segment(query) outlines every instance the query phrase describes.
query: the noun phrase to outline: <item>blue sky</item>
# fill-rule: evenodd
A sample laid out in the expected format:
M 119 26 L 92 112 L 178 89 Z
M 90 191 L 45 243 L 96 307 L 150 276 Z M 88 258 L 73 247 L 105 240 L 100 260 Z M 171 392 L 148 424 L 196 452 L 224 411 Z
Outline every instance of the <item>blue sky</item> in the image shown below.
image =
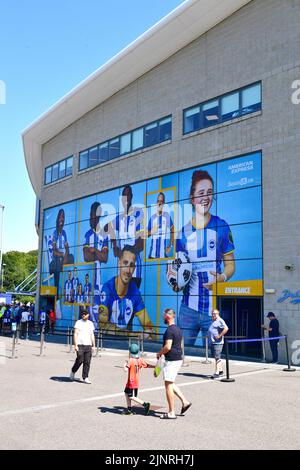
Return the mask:
M 21 137 L 22 131 L 59 99 L 113 56 L 184 1 L 180 0 L 84 0 L 23 0 L 0 0 L 0 80 L 6 84 L 6 104 L 0 104 L 0 159 L 1 169 L 0 192 L 0 204 L 5 205 L 3 231 L 3 252 L 14 250 L 27 251 L 38 248 L 38 241 L 34 226 L 35 210 L 35 195 L 28 176 L 24 159 Z

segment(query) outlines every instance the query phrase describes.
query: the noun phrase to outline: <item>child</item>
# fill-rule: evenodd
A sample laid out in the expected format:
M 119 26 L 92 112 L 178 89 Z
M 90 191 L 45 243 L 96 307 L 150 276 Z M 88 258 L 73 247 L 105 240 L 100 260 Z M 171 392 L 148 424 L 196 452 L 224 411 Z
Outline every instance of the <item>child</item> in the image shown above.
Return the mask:
M 150 403 L 141 401 L 137 396 L 138 392 L 139 380 L 139 370 L 142 368 L 146 368 L 148 367 L 152 368 L 156 367 L 147 363 L 143 359 L 138 356 L 139 349 L 138 345 L 133 343 L 129 348 L 130 356 L 129 360 L 124 365 L 124 370 L 127 371 L 128 369 L 128 379 L 124 390 L 126 399 L 127 407 L 122 414 L 127 415 L 133 415 L 136 413 L 132 410 L 131 401 L 133 401 L 140 404 L 144 406 L 145 415 L 149 414 L 150 407 Z

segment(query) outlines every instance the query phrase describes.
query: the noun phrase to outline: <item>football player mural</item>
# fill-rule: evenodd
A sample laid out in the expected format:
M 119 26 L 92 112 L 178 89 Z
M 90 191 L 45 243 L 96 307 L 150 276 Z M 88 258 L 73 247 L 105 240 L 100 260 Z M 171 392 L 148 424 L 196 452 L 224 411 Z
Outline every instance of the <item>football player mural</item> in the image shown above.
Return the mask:
M 143 331 L 146 336 L 159 339 L 164 330 L 162 311 L 166 308 L 173 308 L 176 312 L 177 323 L 183 331 L 186 345 L 201 344 L 211 322 L 211 310 L 217 307 L 218 298 L 233 295 L 262 296 L 262 220 L 261 197 L 261 153 L 257 152 L 239 157 L 197 167 L 97 194 L 45 211 L 43 232 L 44 252 L 41 276 L 41 286 L 58 285 L 57 295 L 61 309 L 60 325 L 71 326 L 78 317 L 80 308 L 89 308 L 96 327 L 114 334 L 128 334 Z M 58 282 L 58 272 L 62 272 L 62 283 Z

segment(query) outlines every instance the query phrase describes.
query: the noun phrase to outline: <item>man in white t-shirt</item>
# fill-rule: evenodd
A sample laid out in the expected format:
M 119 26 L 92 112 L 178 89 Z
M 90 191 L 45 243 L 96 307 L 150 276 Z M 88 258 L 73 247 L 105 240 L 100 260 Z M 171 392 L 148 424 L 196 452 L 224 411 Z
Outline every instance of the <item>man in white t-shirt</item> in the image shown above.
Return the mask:
M 76 322 L 74 326 L 74 343 L 75 349 L 77 356 L 76 360 L 71 370 L 70 379 L 72 382 L 75 378 L 75 374 L 82 364 L 83 364 L 82 376 L 83 382 L 87 384 L 92 384 L 88 377 L 90 368 L 90 364 L 92 355 L 92 348 L 95 349 L 95 344 L 94 327 L 93 322 L 89 320 L 89 312 L 85 309 L 81 311 L 81 319 Z

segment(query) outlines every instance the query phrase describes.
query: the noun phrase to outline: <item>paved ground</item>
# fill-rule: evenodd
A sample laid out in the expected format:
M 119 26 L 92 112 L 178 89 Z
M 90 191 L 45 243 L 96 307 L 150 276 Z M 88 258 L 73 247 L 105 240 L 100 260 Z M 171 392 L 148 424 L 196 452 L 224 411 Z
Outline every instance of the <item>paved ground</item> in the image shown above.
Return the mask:
M 142 370 L 141 375 L 140 397 L 151 402 L 154 408 L 148 417 L 144 416 L 142 408 L 136 408 L 137 416 L 122 416 L 124 401 L 123 392 L 126 376 L 122 369 L 127 354 L 125 350 L 107 349 L 98 357 L 93 358 L 90 377 L 93 381 L 92 385 L 68 381 L 69 373 L 75 357 L 64 344 L 47 343 L 44 356 L 39 357 L 39 342 L 21 340 L 16 351 L 16 358 L 11 359 L 12 338 L 0 338 L 0 449 L 101 449 L 105 450 L 138 449 L 174 450 L 211 449 L 300 449 L 300 408 L 299 404 L 300 368 L 292 373 L 282 372 L 283 366 L 230 361 L 231 374 L 235 379 L 235 383 L 224 383 L 208 378 L 213 371 L 213 364 L 201 364 L 201 358 L 191 357 L 187 358 L 188 365 L 181 369 L 177 382 L 186 396 L 193 404 L 185 416 L 179 416 L 181 405 L 177 403 L 178 420 L 164 422 L 158 418 L 167 409 L 162 378 L 154 378 L 152 370 Z M 144 359 L 155 362 L 154 353 L 147 353 Z

